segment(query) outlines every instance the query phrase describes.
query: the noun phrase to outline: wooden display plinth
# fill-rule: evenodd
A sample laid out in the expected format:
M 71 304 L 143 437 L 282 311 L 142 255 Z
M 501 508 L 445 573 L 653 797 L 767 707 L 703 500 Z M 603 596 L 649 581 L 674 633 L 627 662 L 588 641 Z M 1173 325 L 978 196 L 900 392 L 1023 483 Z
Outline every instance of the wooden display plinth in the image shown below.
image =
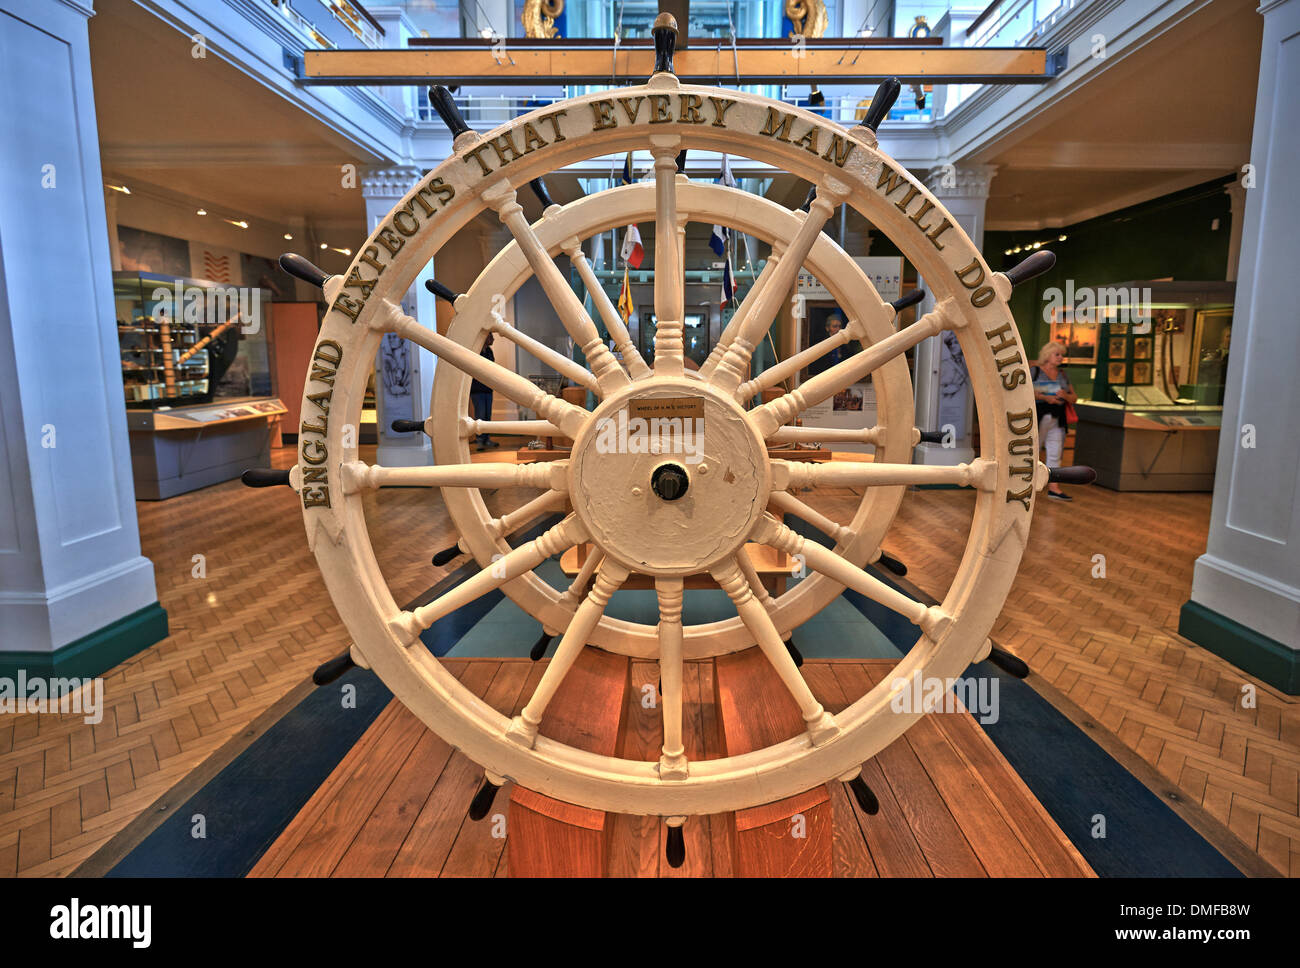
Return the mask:
M 825 784 L 807 792 L 769 804 L 736 811 L 730 831 L 735 876 L 831 877 L 833 809 Z M 721 741 L 725 756 L 741 755 L 802 734 L 806 728 L 797 706 L 758 647 L 715 659 L 715 697 Z
M 515 785 L 511 793 L 506 851 L 508 874 L 513 877 L 600 877 L 608 871 L 610 817 L 604 812 L 563 802 Z M 622 748 L 623 722 L 630 685 L 630 663 L 628 658 L 588 647 L 583 650 L 550 703 L 541 725 L 541 735 L 576 748 L 608 756 L 620 756 Z

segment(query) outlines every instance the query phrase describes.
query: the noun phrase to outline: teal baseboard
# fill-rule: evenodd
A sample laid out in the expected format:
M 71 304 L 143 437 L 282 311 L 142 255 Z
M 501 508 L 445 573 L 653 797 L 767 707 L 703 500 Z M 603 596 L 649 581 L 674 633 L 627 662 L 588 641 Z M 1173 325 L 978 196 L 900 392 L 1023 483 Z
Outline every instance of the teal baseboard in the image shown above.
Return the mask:
M 51 653 L 37 652 L 0 652 L 0 677 L 14 679 L 19 669 L 23 669 L 28 678 L 37 677 L 84 678 L 97 676 L 169 635 L 167 613 L 157 601 L 90 634 L 63 646 Z
M 1179 634 L 1232 663 L 1244 671 L 1290 695 L 1300 695 L 1300 652 L 1259 633 L 1194 601 L 1188 601 L 1180 609 Z

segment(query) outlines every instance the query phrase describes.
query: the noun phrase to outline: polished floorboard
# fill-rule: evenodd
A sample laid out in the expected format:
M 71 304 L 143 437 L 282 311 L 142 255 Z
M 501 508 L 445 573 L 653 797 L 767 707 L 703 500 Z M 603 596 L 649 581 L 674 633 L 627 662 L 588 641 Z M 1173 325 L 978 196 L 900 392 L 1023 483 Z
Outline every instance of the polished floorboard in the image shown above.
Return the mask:
M 881 804 L 879 813 L 866 815 L 841 782 L 827 784 L 833 816 L 831 859 L 835 877 L 903 876 L 1092 876 L 1092 869 L 967 712 L 929 716 L 867 765 L 864 776 Z M 509 830 L 509 789 L 498 792 L 491 816 L 475 823 L 465 813 L 483 771 L 428 730 L 394 699 L 252 869 L 254 877 L 505 876 L 507 868 L 504 834 Z M 609 874 L 616 876 L 729 876 L 734 872 L 727 814 L 690 818 L 685 826 L 686 864 L 674 870 L 664 860 L 665 832 L 658 817 L 613 816 L 609 822 Z M 518 714 L 545 666 L 527 659 L 447 659 L 460 681 L 504 715 Z M 819 702 L 836 712 L 889 674 L 895 660 L 807 660 L 802 670 Z M 684 670 L 684 741 L 694 759 L 723 755 L 712 721 L 712 662 L 690 662 Z M 655 760 L 663 743 L 660 711 L 641 707 L 642 688 L 656 682 L 657 663 L 633 662 L 627 701 L 624 757 Z
M 0 876 L 66 876 L 226 744 L 237 743 L 256 719 L 301 685 L 316 665 L 340 652 L 348 641 L 307 547 L 294 494 L 283 488 L 251 490 L 232 482 L 159 503 L 138 503 L 143 553 L 154 561 L 161 604 L 168 610 L 172 635 L 105 674 L 104 718 L 92 726 L 76 715 L 26 714 L 0 719 Z M 1090 726 L 1224 830 L 1238 846 L 1283 875 L 1300 876 L 1300 704 L 1176 635 L 1178 609 L 1189 596 L 1193 561 L 1204 550 L 1210 508 L 1209 494 L 1142 494 L 1073 488 L 1074 503 L 1037 502 L 1029 549 L 992 638 L 1030 663 L 1035 683 L 1077 722 Z M 433 568 L 428 556 L 450 543 L 451 531 L 436 493 L 398 488 L 366 496 L 367 519 L 377 556 L 397 602 L 409 602 L 457 565 Z M 910 490 L 884 546 L 909 565 L 908 581 L 942 599 L 964 549 L 974 496 L 955 490 Z M 802 494 L 805 500 L 842 522 L 858 498 L 846 490 Z M 498 492 L 488 503 L 498 514 L 522 503 L 536 492 Z M 293 451 L 275 452 L 277 467 L 292 464 Z

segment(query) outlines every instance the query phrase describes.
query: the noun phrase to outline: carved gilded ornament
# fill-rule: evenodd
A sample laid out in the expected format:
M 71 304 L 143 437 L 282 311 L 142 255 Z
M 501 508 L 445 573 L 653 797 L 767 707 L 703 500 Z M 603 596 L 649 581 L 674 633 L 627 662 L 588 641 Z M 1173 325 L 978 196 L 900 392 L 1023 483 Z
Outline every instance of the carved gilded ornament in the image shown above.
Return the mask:
M 554 24 L 555 20 L 564 13 L 564 0 L 526 0 L 520 17 L 525 30 L 525 37 L 537 39 L 549 39 L 555 37 L 558 31 Z

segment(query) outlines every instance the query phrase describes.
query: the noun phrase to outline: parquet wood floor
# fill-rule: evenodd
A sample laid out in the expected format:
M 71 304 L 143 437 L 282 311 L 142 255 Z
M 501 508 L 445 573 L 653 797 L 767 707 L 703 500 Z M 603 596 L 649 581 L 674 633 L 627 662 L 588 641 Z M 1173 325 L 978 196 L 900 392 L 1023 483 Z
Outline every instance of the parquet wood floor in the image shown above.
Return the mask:
M 235 480 L 162 502 L 137 502 L 143 553 L 154 562 L 160 602 L 169 614 L 170 636 L 105 674 L 103 719 L 93 727 L 74 715 L 27 714 L 0 718 L 0 876 L 66 875 L 177 782 L 304 679 L 317 665 L 341 652 L 349 641 L 307 548 L 296 496 L 289 488 L 249 489 Z M 379 563 L 398 602 L 406 602 L 428 589 L 461 561 L 435 569 L 429 557 L 455 540 L 439 496 L 429 489 L 385 489 L 367 496 L 367 519 Z M 487 499 L 496 514 L 510 510 L 541 492 L 507 490 Z M 291 466 L 296 453 L 288 448 L 272 452 L 275 467 Z M 374 460 L 374 447 L 362 447 L 362 459 Z
M 27 714 L 0 719 L 0 876 L 67 874 L 188 773 L 347 644 L 347 639 L 306 546 L 293 493 L 284 488 L 253 490 L 232 482 L 163 502 L 138 504 L 143 551 L 155 564 L 160 600 L 169 613 L 172 635 L 106 674 L 104 719 L 92 727 L 73 715 Z M 1117 493 L 1097 488 L 1073 490 L 1074 504 L 1038 503 L 1030 548 L 993 638 L 1031 663 L 1036 675 L 1053 685 L 1280 872 L 1300 877 L 1300 709 L 1297 703 L 1176 635 L 1178 609 L 1189 595 L 1193 559 L 1204 550 L 1210 495 Z M 436 496 L 412 489 L 382 491 L 368 498 L 368 520 L 381 565 L 398 601 L 410 600 L 452 568 L 433 569 L 428 555 L 450 543 L 450 531 Z M 909 565 L 909 580 L 940 599 L 957 567 L 970 520 L 972 496 L 961 491 L 911 491 L 885 546 Z M 803 497 L 841 521 L 856 498 L 847 491 L 821 491 Z M 489 502 L 499 514 L 537 493 L 502 492 Z M 1106 578 L 1091 578 L 1096 553 L 1106 555 Z M 1241 701 L 1243 686 L 1254 685 L 1257 705 L 1248 709 Z M 206 578 L 194 577 L 196 554 L 205 555 Z M 292 450 L 274 454 L 277 467 L 292 463 Z
M 833 812 L 832 861 L 834 876 L 1092 876 L 1092 870 L 971 717 L 964 712 L 929 717 L 869 764 L 869 783 L 882 804 L 879 814 L 864 815 L 842 783 L 828 783 Z M 251 870 L 254 877 L 505 876 L 505 836 L 509 830 L 510 790 L 498 792 L 491 816 L 478 822 L 467 819 L 467 807 L 481 780 L 482 770 L 427 730 L 407 709 L 394 700 Z M 617 815 L 610 822 L 609 873 L 616 876 L 727 876 L 733 872 L 728 815 L 690 818 L 685 829 L 687 863 L 675 870 L 664 862 L 664 833 L 660 819 Z M 449 664 L 463 683 L 497 710 L 513 716 L 522 707 L 545 666 L 525 660 L 470 659 Z M 829 710 L 838 711 L 889 674 L 892 660 L 808 660 L 802 669 L 814 693 Z M 722 756 L 712 700 L 713 662 L 690 662 L 684 670 L 684 740 L 694 759 Z M 658 664 L 634 661 L 625 721 L 624 757 L 656 760 L 663 743 L 660 711 L 641 707 L 642 686 L 656 681 Z

